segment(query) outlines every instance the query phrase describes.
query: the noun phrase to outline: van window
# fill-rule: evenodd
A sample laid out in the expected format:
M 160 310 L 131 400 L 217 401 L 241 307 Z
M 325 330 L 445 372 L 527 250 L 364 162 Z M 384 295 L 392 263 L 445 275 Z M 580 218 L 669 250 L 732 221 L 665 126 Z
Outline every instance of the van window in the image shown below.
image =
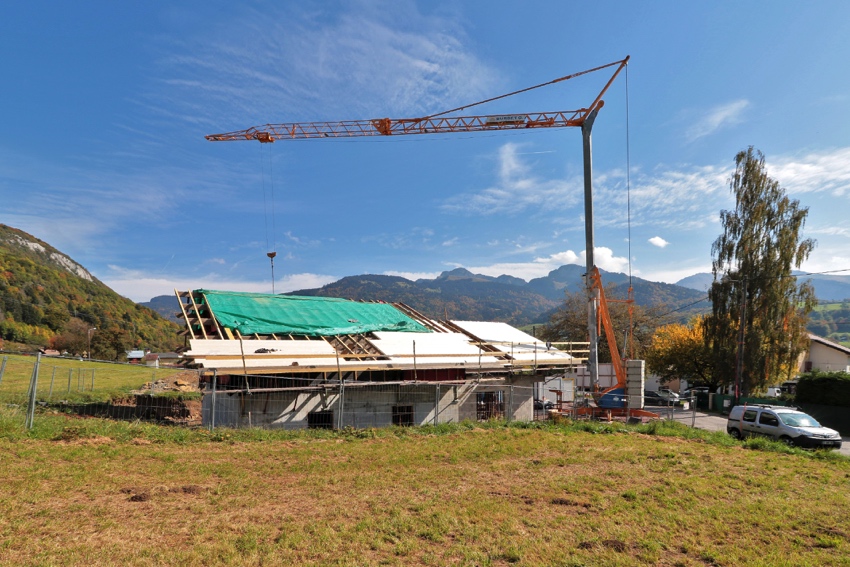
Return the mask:
M 757 411 L 755 410 L 746 410 L 742 416 L 742 420 L 746 422 L 755 422 Z
M 772 426 L 779 426 L 779 421 L 776 415 L 767 412 L 763 412 L 759 418 L 759 423 L 763 425 Z

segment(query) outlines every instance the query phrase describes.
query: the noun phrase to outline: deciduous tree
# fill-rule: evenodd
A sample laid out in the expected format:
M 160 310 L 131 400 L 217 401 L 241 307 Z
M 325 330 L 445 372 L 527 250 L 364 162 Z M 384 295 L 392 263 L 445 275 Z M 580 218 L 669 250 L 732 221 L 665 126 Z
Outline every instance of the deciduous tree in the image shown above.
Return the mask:
M 609 300 L 609 309 L 618 343 L 617 347 L 621 355 L 638 359 L 642 358 L 656 328 L 664 322 L 663 315 L 667 310 L 663 305 L 646 307 L 633 304 L 632 323 L 632 342 L 628 346 L 628 352 L 624 353 L 625 336 L 629 328 L 628 304 Z M 584 342 L 588 341 L 587 315 L 588 301 L 586 291 L 566 292 L 564 303 L 552 316 L 540 335 L 543 339 L 554 342 L 561 341 L 569 341 Z M 598 354 L 599 362 L 611 362 L 611 353 L 601 329 Z M 616 297 L 613 286 L 606 286 L 605 295 L 612 299 Z
M 809 209 L 799 205 L 799 201 L 788 198 L 779 183 L 768 176 L 763 154 L 751 147 L 735 156 L 736 169 L 730 181 L 730 189 L 735 199 L 735 209 L 721 211 L 720 216 L 723 232 L 712 245 L 714 283 L 709 291 L 713 311 L 706 321 L 705 342 L 712 350 L 716 379 L 721 383 L 730 384 L 735 382 L 739 326 L 743 319 L 744 328 L 741 391 L 747 393 L 779 380 L 785 367 L 807 347 L 806 319 L 816 303 L 813 286 L 806 282 L 798 284 L 791 270 L 801 266 L 815 246 L 815 240 L 802 238 L 801 234 Z
M 648 371 L 660 377 L 662 384 L 678 378 L 708 386 L 713 391 L 719 384 L 713 373 L 714 367 L 710 349 L 706 346 L 704 334 L 705 317 L 697 316 L 686 325 L 676 323 L 657 327 L 645 356 Z

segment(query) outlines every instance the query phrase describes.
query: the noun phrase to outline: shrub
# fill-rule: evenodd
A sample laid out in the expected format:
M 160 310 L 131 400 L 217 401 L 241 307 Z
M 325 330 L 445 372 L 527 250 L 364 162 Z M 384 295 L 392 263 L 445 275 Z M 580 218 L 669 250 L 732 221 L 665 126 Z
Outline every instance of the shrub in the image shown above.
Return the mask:
M 815 371 L 801 375 L 796 388 L 796 403 L 807 403 L 831 406 L 850 407 L 850 375 L 846 372 L 824 372 Z

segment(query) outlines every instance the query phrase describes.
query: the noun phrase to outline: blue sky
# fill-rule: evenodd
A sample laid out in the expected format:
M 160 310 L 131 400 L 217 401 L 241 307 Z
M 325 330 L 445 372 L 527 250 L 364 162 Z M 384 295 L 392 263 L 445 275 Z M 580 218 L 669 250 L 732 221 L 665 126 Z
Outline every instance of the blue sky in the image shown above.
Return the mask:
M 580 129 L 276 142 L 207 142 L 203 136 L 267 123 L 417 117 L 460 106 L 631 56 L 627 74 L 621 74 L 608 92 L 593 131 L 596 259 L 599 267 L 668 283 L 711 268 L 711 244 L 720 233 L 718 211 L 732 207 L 728 184 L 736 153 L 751 144 L 765 153 L 770 174 L 810 211 L 804 235 L 819 241 L 804 270 L 850 270 L 850 54 L 848 2 L 619 2 L 389 1 L 205 2 L 5 2 L 0 5 L 0 222 L 27 231 L 71 256 L 116 291 L 138 302 L 192 287 L 267 292 L 273 290 L 267 252 L 275 250 L 275 292 L 319 286 L 347 275 L 370 273 L 429 278 L 458 266 L 489 275 L 509 274 L 529 280 L 567 263 L 585 263 L 581 135 Z M 589 104 L 611 74 L 605 71 L 472 109 L 463 115 L 573 110 Z

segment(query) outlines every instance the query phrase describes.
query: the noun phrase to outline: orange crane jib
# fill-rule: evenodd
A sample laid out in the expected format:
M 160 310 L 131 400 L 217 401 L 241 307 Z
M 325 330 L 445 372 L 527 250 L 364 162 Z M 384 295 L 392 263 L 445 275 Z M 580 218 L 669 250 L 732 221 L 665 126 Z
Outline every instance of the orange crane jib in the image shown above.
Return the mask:
M 316 122 L 269 124 L 235 132 L 207 135 L 206 140 L 213 141 L 257 140 L 263 144 L 283 139 L 300 139 L 400 135 L 457 132 L 466 132 L 557 127 L 580 127 L 588 111 L 586 108 L 573 111 L 543 112 L 527 114 L 474 116 L 405 119 L 392 119 L 388 118 L 332 122 Z
M 328 122 L 304 122 L 268 124 L 237 131 L 204 136 L 208 141 L 225 141 L 256 140 L 262 143 L 269 143 L 278 140 L 400 135 L 438 133 L 489 131 L 541 128 L 581 127 L 590 113 L 604 105 L 602 97 L 622 69 L 628 64 L 629 56 L 625 59 L 569 75 L 544 83 L 425 117 L 394 119 L 386 118 Z M 547 112 L 468 116 L 445 116 L 464 109 L 563 81 L 613 66 L 617 68 L 596 97 L 587 107 L 576 110 Z

